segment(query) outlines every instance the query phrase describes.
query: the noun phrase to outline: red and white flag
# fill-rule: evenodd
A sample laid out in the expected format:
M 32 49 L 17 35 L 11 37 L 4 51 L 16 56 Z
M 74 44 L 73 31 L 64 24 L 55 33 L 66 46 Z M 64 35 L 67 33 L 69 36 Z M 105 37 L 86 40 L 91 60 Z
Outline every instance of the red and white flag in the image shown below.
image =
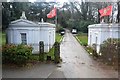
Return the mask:
M 112 6 L 109 6 L 105 8 L 99 10 L 100 15 L 101 13 L 100 18 L 104 16 L 108 16 L 111 15 L 112 10 Z
M 47 14 L 47 18 L 52 18 L 56 16 L 56 7 L 51 10 L 53 11 L 51 11 Z

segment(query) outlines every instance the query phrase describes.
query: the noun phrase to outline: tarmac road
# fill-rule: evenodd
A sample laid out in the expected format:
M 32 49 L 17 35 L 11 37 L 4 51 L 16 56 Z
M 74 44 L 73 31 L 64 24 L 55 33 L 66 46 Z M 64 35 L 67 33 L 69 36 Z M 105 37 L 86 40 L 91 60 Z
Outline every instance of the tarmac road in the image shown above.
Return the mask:
M 118 72 L 114 70 L 110 67 L 103 64 L 92 59 L 92 57 L 90 57 L 83 47 L 82 47 L 71 33 L 67 30 L 66 29 L 66 34 L 64 36 L 63 40 L 61 44 L 61 57 L 63 61 L 61 65 L 61 68 L 66 78 L 118 78 Z

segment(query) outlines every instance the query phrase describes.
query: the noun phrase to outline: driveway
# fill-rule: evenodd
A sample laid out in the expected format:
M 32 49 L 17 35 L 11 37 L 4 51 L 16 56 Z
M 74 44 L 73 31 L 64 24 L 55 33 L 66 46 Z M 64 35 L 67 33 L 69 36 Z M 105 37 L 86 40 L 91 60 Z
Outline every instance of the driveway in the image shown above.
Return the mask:
M 47 64 L 37 63 L 34 65 L 23 67 L 16 67 L 12 66 L 14 67 L 10 66 L 3 66 L 2 77 L 5 78 L 48 78 L 49 75 L 56 69 L 56 65 L 52 64 Z
M 118 72 L 112 69 L 112 68 L 105 65 L 92 59 L 85 50 L 77 41 L 73 35 L 67 30 L 63 40 L 60 47 L 61 49 L 61 57 L 63 61 L 61 65 L 62 66 L 61 68 L 66 78 L 118 78 Z

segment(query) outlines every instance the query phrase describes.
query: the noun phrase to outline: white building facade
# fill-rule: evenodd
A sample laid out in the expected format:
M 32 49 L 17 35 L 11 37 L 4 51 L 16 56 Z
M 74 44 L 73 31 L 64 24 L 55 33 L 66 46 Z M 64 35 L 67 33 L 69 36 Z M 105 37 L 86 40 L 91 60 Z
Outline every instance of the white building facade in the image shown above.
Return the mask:
M 6 31 L 7 39 L 7 43 L 10 44 L 20 44 L 22 43 L 27 45 L 31 45 L 33 48 L 33 53 L 38 53 L 39 51 L 39 42 L 42 41 L 44 42 L 44 50 L 45 52 L 49 52 L 50 48 L 52 48 L 52 47 L 55 42 L 55 24 L 54 24 L 43 22 L 36 23 L 23 18 L 19 19 L 15 21 L 12 21 L 9 25 L 9 26 Z
M 89 25 L 88 28 L 88 45 L 92 47 L 94 43 L 95 45 L 96 43 L 96 50 L 98 54 L 100 51 L 100 44 L 104 43 L 102 42 L 108 39 L 109 38 L 118 38 L 116 39 L 120 38 L 120 25 L 118 24 L 110 24 L 100 23 L 102 24 L 97 24 Z

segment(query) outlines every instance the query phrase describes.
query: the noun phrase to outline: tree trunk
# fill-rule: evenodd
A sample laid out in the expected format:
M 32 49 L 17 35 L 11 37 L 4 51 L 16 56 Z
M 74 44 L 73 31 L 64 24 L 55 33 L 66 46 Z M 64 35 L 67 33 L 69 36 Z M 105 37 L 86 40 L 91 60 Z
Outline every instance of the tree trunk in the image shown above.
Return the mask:
M 120 1 L 117 3 L 118 7 L 118 13 L 117 18 L 119 24 L 120 21 Z

